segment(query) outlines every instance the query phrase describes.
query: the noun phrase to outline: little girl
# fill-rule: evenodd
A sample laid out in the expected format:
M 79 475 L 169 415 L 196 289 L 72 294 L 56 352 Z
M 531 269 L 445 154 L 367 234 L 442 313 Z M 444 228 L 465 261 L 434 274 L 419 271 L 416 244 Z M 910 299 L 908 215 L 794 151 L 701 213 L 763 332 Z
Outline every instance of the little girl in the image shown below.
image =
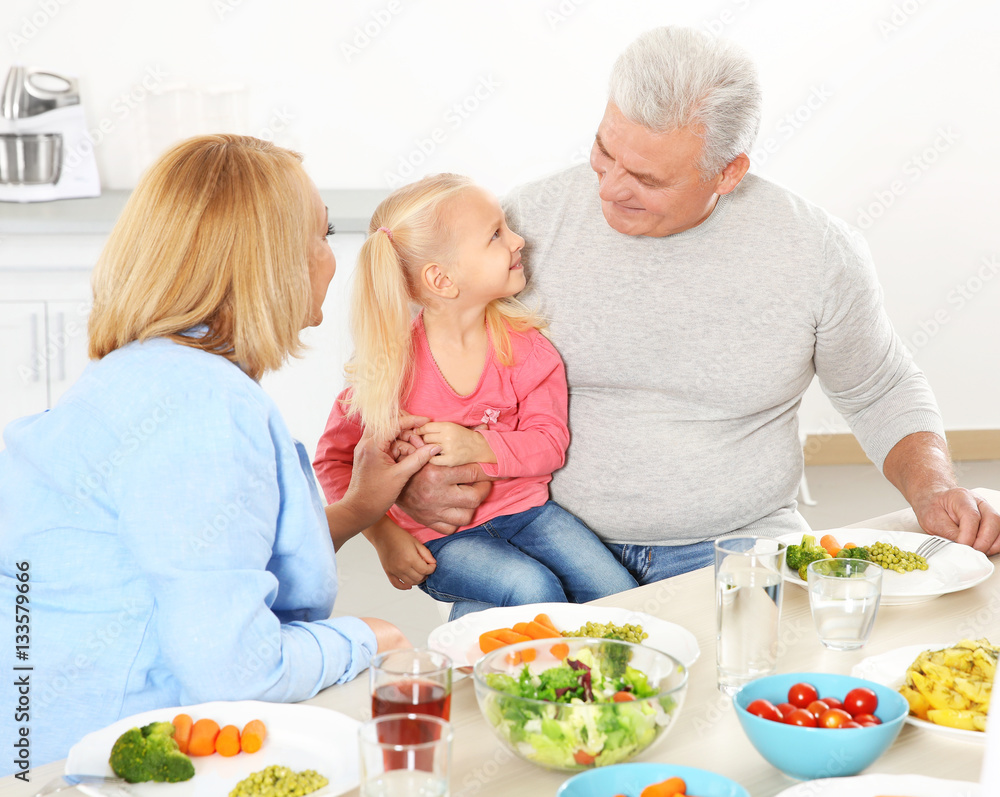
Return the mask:
M 401 412 L 432 419 L 414 431 L 426 443 L 442 449 L 429 462 L 447 467 L 479 462 L 485 475 L 497 479 L 469 525 L 447 536 L 419 524 L 394 506 L 388 516 L 413 537 L 426 561 L 437 566 L 420 587 L 434 598 L 445 602 L 475 601 L 491 605 L 518 605 L 537 602 L 588 601 L 637 586 L 637 582 L 584 523 L 547 498 L 552 472 L 563 465 L 569 440 L 567 424 L 567 386 L 562 358 L 539 330 L 544 323 L 513 297 L 525 287 L 520 253 L 525 241 L 508 228 L 496 198 L 464 177 L 442 173 L 394 191 L 375 211 L 359 256 L 352 301 L 352 330 L 356 352 L 347 367 L 349 387 L 337 398 L 316 455 L 315 470 L 329 501 L 339 500 L 350 480 L 353 451 L 365 427 L 380 441 L 393 438 Z M 412 321 L 413 302 L 422 309 Z M 464 611 L 453 606 L 453 619 Z

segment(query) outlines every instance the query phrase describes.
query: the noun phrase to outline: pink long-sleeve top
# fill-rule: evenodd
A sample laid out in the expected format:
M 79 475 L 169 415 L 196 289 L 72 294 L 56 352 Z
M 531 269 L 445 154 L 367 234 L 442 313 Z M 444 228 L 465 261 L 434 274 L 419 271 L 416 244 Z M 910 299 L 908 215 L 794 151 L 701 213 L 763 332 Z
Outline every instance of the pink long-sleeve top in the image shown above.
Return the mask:
M 536 330 L 511 334 L 515 364 L 505 367 L 498 360 L 491 344 L 479 383 L 473 392 L 464 396 L 455 392 L 443 377 L 430 351 L 421 317 L 413 322 L 414 384 L 405 410 L 413 414 L 470 427 L 487 426 L 482 432 L 498 460 L 496 464 L 481 463 L 485 474 L 502 479 L 494 482 L 487 499 L 479 506 L 467 528 L 477 526 L 495 517 L 514 514 L 546 503 L 551 473 L 563 465 L 569 441 L 567 421 L 567 384 L 563 362 L 552 344 Z M 350 481 L 354 449 L 362 434 L 362 427 L 357 418 L 346 418 L 344 400 L 349 394 L 349 387 L 337 397 L 317 449 L 314 468 L 329 503 L 343 498 Z M 418 523 L 394 505 L 389 513 L 394 521 L 421 542 L 444 536 Z

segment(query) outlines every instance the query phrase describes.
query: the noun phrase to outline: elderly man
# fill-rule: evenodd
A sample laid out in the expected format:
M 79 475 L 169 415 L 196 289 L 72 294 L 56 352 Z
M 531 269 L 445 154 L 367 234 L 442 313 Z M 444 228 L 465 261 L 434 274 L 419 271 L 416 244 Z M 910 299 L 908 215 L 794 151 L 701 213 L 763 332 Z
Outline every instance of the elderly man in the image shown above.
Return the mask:
M 761 94 L 755 67 L 746 54 L 733 45 L 689 29 L 659 28 L 632 43 L 614 65 L 608 104 L 595 139 L 589 165 L 574 167 L 513 192 L 504 202 L 510 225 L 528 240 L 523 259 L 530 273 L 526 300 L 539 303 L 551 321 L 550 336 L 565 360 L 570 387 L 570 423 L 573 439 L 567 463 L 552 479 L 552 497 L 591 526 L 642 584 L 710 563 L 712 539 L 737 532 L 772 535 L 808 530 L 794 500 L 804 465 L 795 414 L 814 373 L 875 464 L 910 502 L 923 529 L 994 554 L 1000 551 L 1000 518 L 991 506 L 955 483 L 937 405 L 925 379 L 891 328 L 867 246 L 858 233 L 809 202 L 749 172 L 749 153 L 761 120 Z M 399 501 L 408 513 L 446 532 L 464 523 L 487 489 L 477 465 L 447 470 L 426 466 Z M 434 560 L 381 525 L 370 532 L 391 581 L 401 588 L 421 582 Z

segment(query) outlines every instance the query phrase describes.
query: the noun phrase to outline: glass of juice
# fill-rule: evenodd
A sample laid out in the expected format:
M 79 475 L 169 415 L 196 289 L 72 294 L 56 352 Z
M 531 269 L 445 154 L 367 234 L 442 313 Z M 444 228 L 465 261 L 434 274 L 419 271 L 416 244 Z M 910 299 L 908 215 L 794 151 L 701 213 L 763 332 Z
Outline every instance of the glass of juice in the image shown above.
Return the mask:
M 408 713 L 384 715 L 362 723 L 359 733 L 360 755 L 360 794 L 366 797 L 448 797 L 452 731 L 449 723 L 437 717 L 421 714 Z M 401 734 L 421 741 L 403 741 Z
M 372 717 L 378 717 L 393 714 L 419 714 L 439 717 L 447 721 L 450 717 L 450 708 L 453 664 L 449 657 L 440 652 L 418 648 L 387 651 L 377 655 L 372 661 L 370 669 L 370 689 L 372 700 Z M 414 743 L 419 740 L 403 741 L 399 743 Z

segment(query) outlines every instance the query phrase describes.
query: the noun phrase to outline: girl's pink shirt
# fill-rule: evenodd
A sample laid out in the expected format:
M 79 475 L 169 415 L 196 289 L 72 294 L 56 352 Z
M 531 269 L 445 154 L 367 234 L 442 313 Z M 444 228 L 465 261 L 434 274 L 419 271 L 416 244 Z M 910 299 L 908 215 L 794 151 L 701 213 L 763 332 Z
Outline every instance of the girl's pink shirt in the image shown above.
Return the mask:
M 568 392 L 564 366 L 559 355 L 550 342 L 536 330 L 511 334 L 515 365 L 503 366 L 497 359 L 491 345 L 479 383 L 473 392 L 464 396 L 455 392 L 443 377 L 431 353 L 420 316 L 413 323 L 414 385 L 405 411 L 437 421 L 450 421 L 469 428 L 485 425 L 487 429 L 481 431 L 496 456 L 497 464 L 481 463 L 485 474 L 497 478 L 486 500 L 478 507 L 467 529 L 496 517 L 514 514 L 546 503 L 551 473 L 563 465 L 569 441 L 567 421 Z M 357 419 L 344 416 L 344 400 L 349 394 L 349 388 L 338 396 L 319 444 L 313 467 L 330 504 L 342 498 L 350 481 L 354 449 L 363 431 Z M 389 512 L 394 521 L 421 542 L 445 536 L 420 524 L 395 506 Z

